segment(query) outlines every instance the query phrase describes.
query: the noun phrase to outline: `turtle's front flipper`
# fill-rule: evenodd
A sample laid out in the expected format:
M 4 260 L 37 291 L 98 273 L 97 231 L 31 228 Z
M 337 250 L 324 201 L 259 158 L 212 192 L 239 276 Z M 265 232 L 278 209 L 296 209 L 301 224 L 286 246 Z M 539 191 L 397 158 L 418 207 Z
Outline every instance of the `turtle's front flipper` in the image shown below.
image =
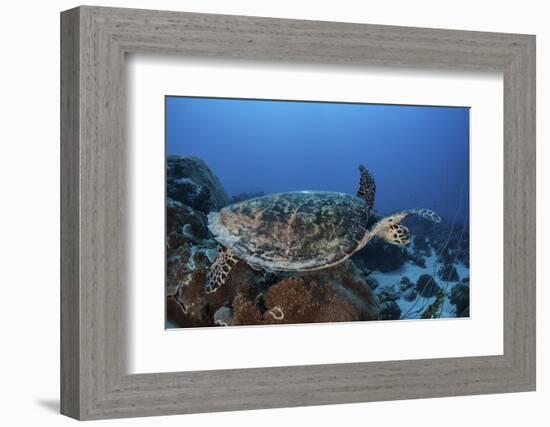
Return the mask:
M 360 176 L 360 181 L 359 188 L 357 192 L 357 196 L 363 199 L 367 204 L 370 209 L 372 209 L 374 204 L 374 199 L 375 195 L 376 187 L 375 181 L 373 175 L 362 165 L 359 166 Z
M 222 248 L 218 254 L 207 275 L 207 283 L 205 287 L 205 293 L 213 293 L 225 282 L 230 271 L 238 262 L 238 260 L 232 252 L 226 248 Z
M 410 239 L 409 229 L 400 223 L 403 219 L 411 215 L 417 215 L 421 217 L 437 223 L 441 222 L 441 217 L 436 213 L 430 210 L 421 208 L 422 209 L 412 209 L 396 213 L 382 219 L 375 224 L 371 234 L 378 237 L 389 243 L 397 245 L 405 245 L 409 243 Z
M 440 223 L 442 219 L 441 218 L 437 213 L 428 209 L 422 208 L 418 208 L 414 209 L 411 209 L 407 211 L 409 215 L 417 215 L 425 219 L 432 221 L 436 223 Z

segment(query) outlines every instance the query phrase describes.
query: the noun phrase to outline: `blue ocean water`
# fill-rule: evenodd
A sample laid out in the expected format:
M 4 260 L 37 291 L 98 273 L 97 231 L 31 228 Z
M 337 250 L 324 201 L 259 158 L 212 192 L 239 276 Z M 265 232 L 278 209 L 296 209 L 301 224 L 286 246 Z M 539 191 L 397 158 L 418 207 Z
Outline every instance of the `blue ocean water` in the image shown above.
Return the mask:
M 358 165 L 363 164 L 373 173 L 377 186 L 375 209 L 384 214 L 403 209 L 421 207 L 433 209 L 450 222 L 469 223 L 469 107 L 418 106 L 362 104 L 180 97 L 168 96 L 166 100 L 166 149 L 168 155 L 195 156 L 204 160 L 220 179 L 229 197 L 245 192 L 262 192 L 266 194 L 298 190 L 313 190 L 336 191 L 355 194 L 359 180 Z

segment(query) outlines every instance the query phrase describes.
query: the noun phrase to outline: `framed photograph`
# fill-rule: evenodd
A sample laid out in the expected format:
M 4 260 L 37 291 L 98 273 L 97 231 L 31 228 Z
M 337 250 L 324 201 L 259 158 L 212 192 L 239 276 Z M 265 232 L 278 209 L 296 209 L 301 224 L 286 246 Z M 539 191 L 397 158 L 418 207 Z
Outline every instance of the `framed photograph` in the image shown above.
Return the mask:
M 61 413 L 79 419 L 131 417 L 535 390 L 535 37 L 530 35 L 443 30 L 84 6 L 61 13 L 61 200 Z

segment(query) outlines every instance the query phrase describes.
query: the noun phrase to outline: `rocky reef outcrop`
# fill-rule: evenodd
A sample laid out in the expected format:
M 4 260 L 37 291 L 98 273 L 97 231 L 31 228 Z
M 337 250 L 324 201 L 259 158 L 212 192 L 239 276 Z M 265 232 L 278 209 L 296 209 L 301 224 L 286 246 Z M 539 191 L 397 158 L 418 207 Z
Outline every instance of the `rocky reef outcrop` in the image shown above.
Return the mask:
M 408 258 L 407 250 L 405 248 L 389 244 L 378 238 L 373 238 L 365 247 L 355 254 L 352 258 L 362 269 L 370 271 L 375 270 L 382 272 L 388 272 L 398 270 L 404 265 Z
M 444 281 L 457 281 L 459 280 L 459 276 L 456 267 L 452 264 L 445 264 L 438 270 L 437 274 L 440 279 Z
M 427 274 L 422 274 L 418 279 L 416 283 L 416 290 L 419 295 L 425 298 L 431 298 L 437 295 L 441 289 L 439 285 L 431 275 Z
M 188 280 L 179 284 L 174 294 L 167 296 L 168 320 L 176 326 L 224 326 L 354 321 L 378 319 L 378 302 L 373 292 L 363 279 L 361 273 L 349 261 L 338 267 L 315 274 L 269 275 L 253 270 L 243 263 L 238 263 L 229 276 L 228 281 L 215 292 L 208 294 L 204 292 L 204 285 L 209 264 L 205 259 L 193 272 L 189 273 Z
M 372 291 L 362 278 L 360 273 L 349 260 L 341 266 L 321 273 L 302 275 L 293 275 L 277 281 L 263 291 L 253 294 L 240 293 L 233 302 L 232 307 L 234 316 L 231 325 L 262 324 L 281 324 L 373 320 L 378 319 L 378 306 L 377 301 Z
M 386 285 L 382 286 L 377 289 L 376 295 L 378 299 L 380 307 L 379 316 L 379 320 L 398 320 L 401 315 L 401 310 L 397 301 L 401 296 L 401 290 L 399 285 Z
M 229 203 L 229 199 L 220 181 L 204 161 L 195 157 L 183 157 L 170 155 L 167 159 L 167 197 L 180 202 L 202 212 L 207 213 L 211 210 L 217 210 Z
M 453 287 L 449 299 L 450 303 L 454 305 L 456 310 L 456 317 L 469 317 L 470 295 L 469 278 L 464 279 Z

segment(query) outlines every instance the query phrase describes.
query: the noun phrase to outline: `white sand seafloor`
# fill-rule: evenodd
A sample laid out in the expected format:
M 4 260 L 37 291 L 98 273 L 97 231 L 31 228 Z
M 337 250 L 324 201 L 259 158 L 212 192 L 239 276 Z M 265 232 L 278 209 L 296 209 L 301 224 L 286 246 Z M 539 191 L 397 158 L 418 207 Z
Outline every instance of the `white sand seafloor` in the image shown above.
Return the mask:
M 437 256 L 433 253 L 430 257 L 425 257 L 426 268 L 419 267 L 408 260 L 400 269 L 385 273 L 374 271 L 368 276 L 376 279 L 379 283 L 379 287 L 390 285 L 396 285 L 398 288 L 401 278 L 407 276 L 414 285 L 422 274 L 428 274 L 432 276 L 440 287 L 446 291 L 447 295 L 444 300 L 443 309 L 441 313 L 441 318 L 452 318 L 456 317 L 456 311 L 454 306 L 450 304 L 448 296 L 455 285 L 465 278 L 469 277 L 469 268 L 457 261 L 454 265 L 459 276 L 459 281 L 443 281 L 437 275 L 438 269 L 442 267 L 442 263 L 437 261 Z M 401 319 L 418 319 L 423 311 L 432 303 L 435 301 L 436 297 L 428 298 L 424 298 L 419 295 L 413 301 L 409 302 L 401 298 L 395 301 L 399 306 L 401 310 Z

